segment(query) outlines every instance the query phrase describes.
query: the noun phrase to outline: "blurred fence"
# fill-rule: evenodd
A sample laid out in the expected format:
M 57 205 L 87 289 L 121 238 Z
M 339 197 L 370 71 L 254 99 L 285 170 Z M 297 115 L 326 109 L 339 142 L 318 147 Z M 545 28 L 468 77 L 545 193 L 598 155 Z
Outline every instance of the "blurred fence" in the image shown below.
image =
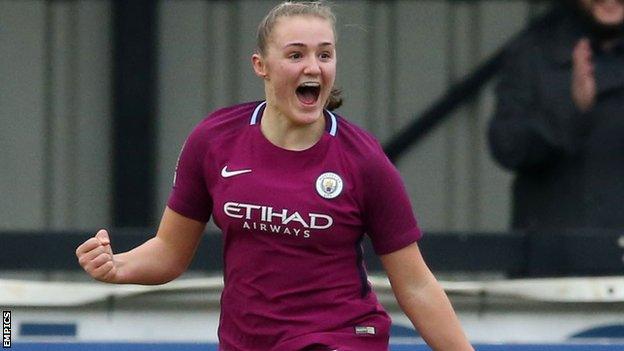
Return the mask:
M 591 276 L 620 275 L 624 272 L 624 235 L 618 230 L 588 230 L 541 232 L 454 232 L 426 233 L 419 245 L 427 262 L 435 273 L 478 275 L 482 274 L 492 276 L 513 277 Z M 76 247 L 86 240 L 93 233 L 81 231 L 14 231 L 0 233 L 2 239 L 0 247 L 0 270 L 52 272 L 81 270 L 74 255 Z M 216 232 L 208 232 L 203 237 L 190 268 L 193 272 L 220 273 L 222 269 L 222 236 Z M 140 244 L 153 235 L 151 228 L 115 229 L 110 231 L 113 248 L 117 253 L 128 250 Z M 382 271 L 381 266 L 367 239 L 364 243 L 365 260 L 370 271 Z

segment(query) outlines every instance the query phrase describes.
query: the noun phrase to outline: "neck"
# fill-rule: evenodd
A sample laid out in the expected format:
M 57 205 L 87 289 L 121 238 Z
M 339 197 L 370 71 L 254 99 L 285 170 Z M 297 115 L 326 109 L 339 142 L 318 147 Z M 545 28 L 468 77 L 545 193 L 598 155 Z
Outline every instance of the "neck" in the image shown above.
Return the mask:
M 273 144 L 284 149 L 294 151 L 300 151 L 308 149 L 316 144 L 321 138 L 325 129 L 325 119 L 322 115 L 318 120 L 310 124 L 299 124 L 295 123 L 276 108 L 268 104 L 263 113 L 260 123 L 261 130 L 264 136 Z

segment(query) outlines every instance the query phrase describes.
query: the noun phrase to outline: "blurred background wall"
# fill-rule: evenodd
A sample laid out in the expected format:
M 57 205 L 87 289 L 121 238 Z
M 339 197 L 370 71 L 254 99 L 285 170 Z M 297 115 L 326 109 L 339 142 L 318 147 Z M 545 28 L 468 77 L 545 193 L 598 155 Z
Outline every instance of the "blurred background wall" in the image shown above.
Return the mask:
M 113 49 L 113 2 L 93 0 L 66 1 L 0 0 L 0 230 L 81 229 L 89 230 L 116 225 L 113 214 L 113 95 L 112 91 Z M 375 134 L 383 143 L 442 95 L 448 87 L 486 59 L 545 8 L 548 2 L 507 0 L 455 1 L 448 0 L 404 1 L 334 1 L 338 22 L 338 85 L 343 88 L 344 104 L 337 112 Z M 254 76 L 250 63 L 257 23 L 277 1 L 234 1 L 157 1 L 155 148 L 155 163 L 149 171 L 154 176 L 152 222 L 156 225 L 168 195 L 177 156 L 187 134 L 208 112 L 223 106 L 264 97 L 261 81 Z M 465 105 L 397 163 L 407 186 L 421 226 L 428 231 L 503 231 L 508 228 L 510 175 L 493 164 L 485 143 L 485 127 L 493 108 L 492 83 L 469 105 Z

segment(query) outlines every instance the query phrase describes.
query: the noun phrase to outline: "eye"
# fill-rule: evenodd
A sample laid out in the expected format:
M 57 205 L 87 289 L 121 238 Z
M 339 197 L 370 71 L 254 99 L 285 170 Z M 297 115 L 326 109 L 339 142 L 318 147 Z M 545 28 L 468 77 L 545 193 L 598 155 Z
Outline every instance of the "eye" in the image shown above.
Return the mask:
M 332 57 L 332 53 L 328 51 L 325 51 L 319 54 L 319 58 L 324 61 L 330 60 Z
M 293 52 L 288 55 L 288 58 L 293 60 L 297 60 L 301 58 L 302 58 L 302 54 L 299 52 Z

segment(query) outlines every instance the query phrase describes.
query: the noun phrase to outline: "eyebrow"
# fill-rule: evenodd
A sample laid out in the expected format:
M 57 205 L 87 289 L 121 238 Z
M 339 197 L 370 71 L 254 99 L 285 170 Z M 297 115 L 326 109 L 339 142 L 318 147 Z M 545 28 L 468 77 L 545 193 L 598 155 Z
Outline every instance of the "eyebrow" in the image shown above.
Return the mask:
M 284 48 L 293 47 L 291 46 L 300 47 L 304 47 L 308 46 L 303 43 L 297 42 L 293 42 L 285 45 L 284 44 Z M 329 46 L 333 46 L 334 44 L 331 42 L 321 42 L 323 43 L 319 44 L 319 47 Z

